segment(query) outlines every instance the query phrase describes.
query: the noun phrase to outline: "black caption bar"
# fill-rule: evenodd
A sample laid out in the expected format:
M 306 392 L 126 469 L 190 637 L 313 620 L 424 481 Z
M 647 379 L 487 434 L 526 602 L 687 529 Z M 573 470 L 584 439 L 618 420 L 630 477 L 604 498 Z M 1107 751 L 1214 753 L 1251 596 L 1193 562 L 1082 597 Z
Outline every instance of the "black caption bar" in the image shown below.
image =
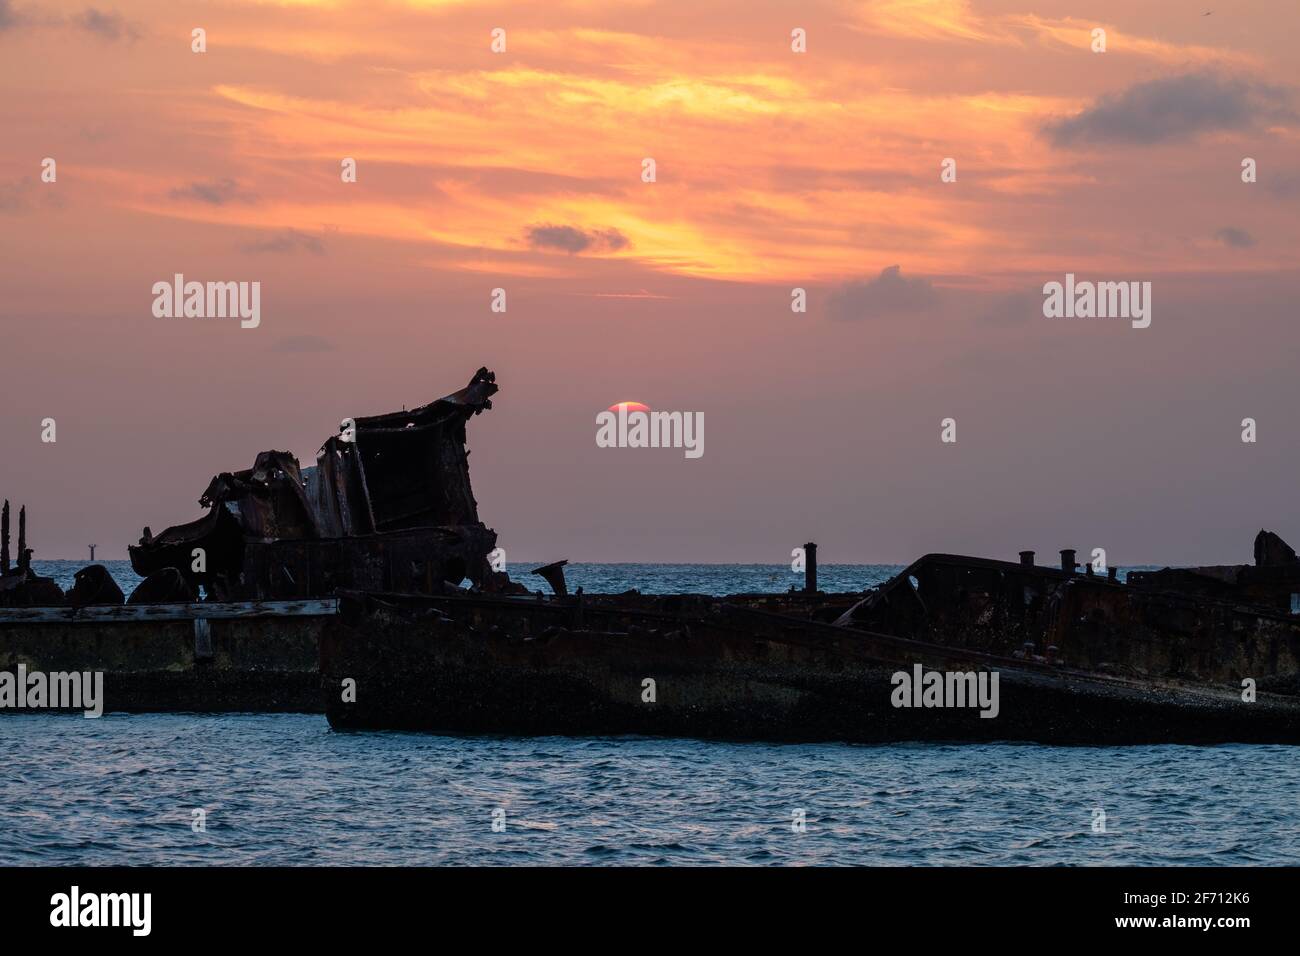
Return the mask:
M 1183 940 L 1194 936 L 1228 943 L 1261 932 L 1265 937 L 1294 931 L 1294 869 L 1129 868 L 1057 869 L 610 869 L 13 868 L 0 870 L 7 940 L 77 935 L 81 942 L 114 939 L 126 945 L 201 939 L 206 943 L 275 940 L 337 944 L 375 939 L 375 933 L 446 933 L 459 927 L 497 939 L 508 933 L 533 942 L 561 932 L 646 932 L 670 918 L 676 926 L 691 921 L 740 936 L 839 927 L 857 934 L 892 925 L 924 926 L 926 938 L 968 938 L 973 926 L 1010 932 L 1048 931 L 1067 939 L 1126 936 Z

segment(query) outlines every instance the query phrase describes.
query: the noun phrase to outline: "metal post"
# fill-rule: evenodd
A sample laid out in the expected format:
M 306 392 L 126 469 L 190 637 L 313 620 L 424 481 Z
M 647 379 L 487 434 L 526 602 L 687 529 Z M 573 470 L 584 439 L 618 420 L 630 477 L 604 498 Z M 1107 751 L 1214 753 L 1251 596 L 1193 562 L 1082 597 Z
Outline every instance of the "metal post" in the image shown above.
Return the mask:
M 813 542 L 804 543 L 805 561 L 805 593 L 814 594 L 818 592 L 817 571 L 817 544 Z
M 30 560 L 26 543 L 26 527 L 25 506 L 21 506 L 19 514 L 18 549 L 18 571 L 21 573 L 28 571 Z

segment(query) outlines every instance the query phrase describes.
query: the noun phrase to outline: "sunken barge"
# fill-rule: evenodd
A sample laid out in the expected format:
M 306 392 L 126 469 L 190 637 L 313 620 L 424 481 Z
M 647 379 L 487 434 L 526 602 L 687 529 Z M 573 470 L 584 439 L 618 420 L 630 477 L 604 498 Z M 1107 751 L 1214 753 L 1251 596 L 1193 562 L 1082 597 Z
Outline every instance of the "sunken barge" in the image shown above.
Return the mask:
M 21 663 L 31 673 L 105 672 L 106 708 L 119 711 L 323 711 L 318 654 L 324 630 L 338 615 L 340 588 L 432 594 L 452 580 L 490 591 L 509 586 L 508 578 L 491 570 L 487 557 L 495 546 L 496 534 L 479 521 L 469 482 L 465 421 L 489 407 L 497 387 L 492 374 L 481 368 L 465 388 L 413 410 L 347 420 L 319 449 L 314 467 L 302 468 L 292 453 L 270 450 L 257 455 L 251 468 L 215 475 L 200 496 L 201 518 L 154 534 L 148 526 L 128 554 L 142 582 L 126 597 L 102 564 L 81 569 L 66 595 L 56 582 L 33 572 L 24 511 L 19 513 L 18 565 L 10 567 L 8 505 L 4 505 L 3 552 L 0 556 L 0 672 L 14 673 Z
M 18 568 L 9 567 L 7 510 L 0 592 L 0 670 L 103 670 L 106 710 L 323 710 L 333 728 L 532 735 L 642 734 L 784 741 L 1017 740 L 1078 744 L 1300 742 L 1300 559 L 1275 533 L 1260 531 L 1252 564 L 1114 574 L 1079 567 L 1068 549 L 1057 566 L 1040 566 L 1029 551 L 1013 562 L 944 554 L 925 555 L 880 586 L 853 594 L 826 594 L 817 588 L 815 546 L 809 546 L 806 586 L 786 593 L 730 596 L 569 593 L 561 561 L 537 570 L 552 593 L 534 592 L 492 565 L 497 534 L 480 521 L 469 481 L 465 424 L 490 406 L 496 378 L 481 368 L 466 388 L 414 410 L 346 421 L 305 470 L 289 452 L 264 451 L 249 470 L 216 475 L 200 497 L 204 516 L 154 535 L 147 529 L 129 554 L 143 582 L 127 599 L 98 564 L 82 570 L 68 593 L 33 573 L 21 518 Z

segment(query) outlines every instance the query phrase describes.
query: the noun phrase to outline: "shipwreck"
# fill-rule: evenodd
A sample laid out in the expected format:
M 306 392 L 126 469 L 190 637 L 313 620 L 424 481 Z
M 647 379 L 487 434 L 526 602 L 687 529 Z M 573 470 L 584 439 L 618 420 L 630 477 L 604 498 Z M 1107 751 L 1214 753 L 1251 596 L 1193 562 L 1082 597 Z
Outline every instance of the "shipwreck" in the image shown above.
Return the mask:
M 464 389 L 416 409 L 350 420 L 320 448 L 314 465 L 304 469 L 291 453 L 271 450 L 259 453 L 250 469 L 216 474 L 198 501 L 207 511 L 203 517 L 153 535 L 147 526 L 138 544 L 128 549 L 133 568 L 149 583 L 154 576 L 181 577 L 190 595 L 200 589 L 217 600 L 270 600 L 329 596 L 343 588 L 428 594 L 445 581 L 470 580 L 475 587 L 491 590 L 505 582 L 487 563 L 497 537 L 479 519 L 469 480 L 465 427 L 468 418 L 491 408 L 491 397 L 497 390 L 493 374 L 481 368 Z
M 878 587 L 840 595 L 819 590 L 815 544 L 808 543 L 805 587 L 778 594 L 570 594 L 562 560 L 536 569 L 536 591 L 491 566 L 497 535 L 481 521 L 469 478 L 466 425 L 492 406 L 496 376 L 481 368 L 465 388 L 418 408 L 345 421 L 306 468 L 288 451 L 264 451 L 248 469 L 216 474 L 199 497 L 201 517 L 154 534 L 147 526 L 129 556 L 143 583 L 125 597 L 102 565 L 88 565 L 67 592 L 33 572 L 21 511 L 17 566 L 10 567 L 7 506 L 0 583 L 0 670 L 104 671 L 106 710 L 323 710 L 333 728 L 512 734 L 646 734 L 791 741 L 1020 740 L 1078 744 L 1242 741 L 1300 743 L 1300 558 L 1276 533 L 1260 531 L 1250 564 L 1099 575 L 1062 549 L 1059 563 L 1044 567 L 1027 551 L 1014 562 L 947 554 L 927 554 Z

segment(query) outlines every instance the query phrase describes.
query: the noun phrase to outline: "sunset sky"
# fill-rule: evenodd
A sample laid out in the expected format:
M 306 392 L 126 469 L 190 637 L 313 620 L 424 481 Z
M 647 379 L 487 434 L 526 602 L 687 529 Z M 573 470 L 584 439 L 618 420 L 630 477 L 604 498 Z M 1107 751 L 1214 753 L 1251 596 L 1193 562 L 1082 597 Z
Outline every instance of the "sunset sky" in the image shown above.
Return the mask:
M 0 1 L 0 496 L 27 505 L 35 558 L 122 557 L 141 532 L 198 517 L 197 499 L 214 472 L 247 468 L 260 450 L 289 449 L 307 465 L 342 419 L 420 404 L 463 386 L 481 364 L 498 373 L 497 407 L 470 422 L 471 473 L 482 516 L 513 560 L 787 562 L 791 547 L 817 539 L 822 561 L 905 562 L 929 550 L 1014 558 L 1017 549 L 1106 548 L 1111 564 L 1249 561 L 1254 533 L 1267 526 L 1299 547 L 1300 359 L 1300 8 L 1293 0 L 1054 2 L 1039 0 L 385 2 L 52 2 Z M 705 453 L 596 447 L 595 414 L 623 400 L 705 415 Z M 1153 321 L 1044 318 L 1042 286 L 1070 271 L 1082 279 L 1151 281 Z M 261 282 L 262 323 L 153 317 L 151 286 L 178 273 L 192 280 Z M 807 289 L 807 313 L 791 312 L 792 288 Z M 943 418 L 956 419 L 957 442 L 940 443 Z M 1245 417 L 1258 421 L 1258 442 L 1240 441 Z M 507 312 L 490 311 L 492 289 L 507 290 Z M 57 442 L 41 443 L 44 418 L 57 420 Z M 1242 183 L 1243 158 L 1256 160 L 1258 182 Z M 191 52 L 192 29 L 206 30 L 206 53 Z M 342 159 L 356 159 L 357 182 L 342 182 Z M 43 158 L 56 159 L 57 181 L 42 182 Z M 956 160 L 956 182 L 940 181 L 943 159 Z M 1106 53 L 1092 52 L 1094 28 L 1105 29 Z M 806 31 L 806 53 L 790 49 L 794 29 Z M 656 182 L 642 181 L 643 159 L 655 159 Z M 492 52 L 493 29 L 505 30 L 506 51 Z

